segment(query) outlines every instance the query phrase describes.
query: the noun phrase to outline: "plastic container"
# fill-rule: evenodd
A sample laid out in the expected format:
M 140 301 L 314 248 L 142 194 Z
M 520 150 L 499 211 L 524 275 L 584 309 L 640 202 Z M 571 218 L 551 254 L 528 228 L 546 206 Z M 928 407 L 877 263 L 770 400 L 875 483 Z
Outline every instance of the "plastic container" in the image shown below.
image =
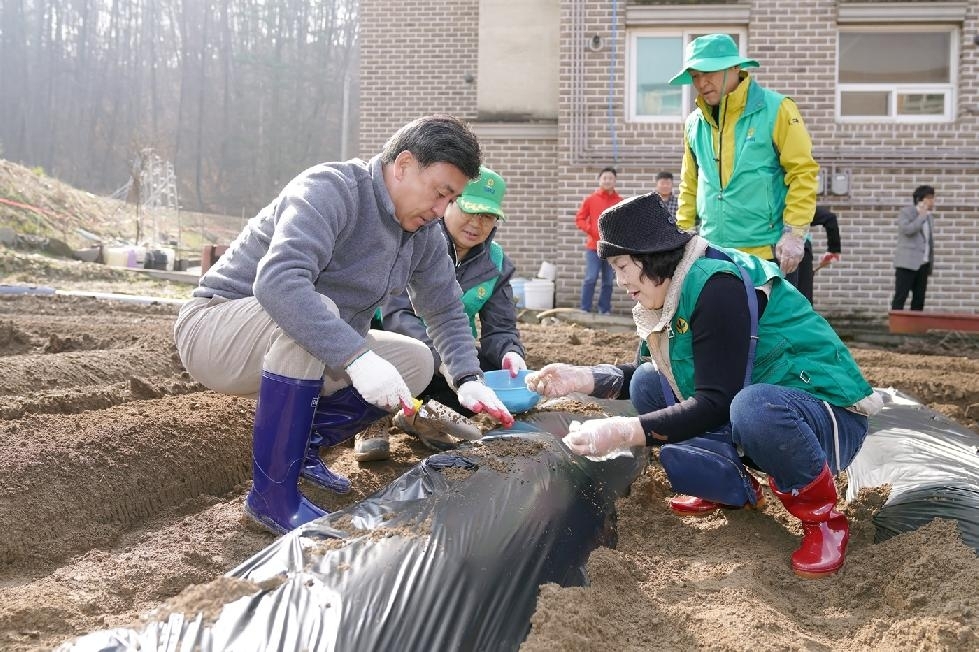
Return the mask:
M 520 371 L 516 377 L 511 377 L 509 370 L 498 370 L 484 373 L 484 381 L 496 394 L 511 413 L 516 414 L 528 411 L 538 403 L 541 397 L 537 393 L 527 389 L 525 379 L 530 371 L 526 370 Z
M 518 277 L 513 277 L 510 281 L 510 285 L 512 290 L 513 296 L 516 302 L 516 307 L 521 308 L 526 308 L 525 288 L 526 278 Z
M 126 267 L 129 257 L 130 251 L 130 247 L 122 247 L 117 246 L 113 247 L 105 247 L 103 250 L 103 259 L 105 264 L 107 265 L 119 267 Z
M 526 308 L 537 310 L 548 310 L 553 308 L 554 292 L 554 282 L 543 279 L 534 279 L 526 282 L 524 288 Z
M 541 265 L 537 275 L 538 278 L 548 280 L 552 282 L 556 280 L 556 266 L 550 262 L 544 261 Z
M 147 249 L 143 246 L 134 246 L 128 248 L 127 259 L 126 266 L 132 268 L 144 268 L 146 260 Z
M 164 255 L 166 260 L 165 267 L 166 271 L 174 271 L 175 267 L 176 256 L 176 252 L 174 248 L 168 247 L 161 247 L 159 251 L 161 251 Z

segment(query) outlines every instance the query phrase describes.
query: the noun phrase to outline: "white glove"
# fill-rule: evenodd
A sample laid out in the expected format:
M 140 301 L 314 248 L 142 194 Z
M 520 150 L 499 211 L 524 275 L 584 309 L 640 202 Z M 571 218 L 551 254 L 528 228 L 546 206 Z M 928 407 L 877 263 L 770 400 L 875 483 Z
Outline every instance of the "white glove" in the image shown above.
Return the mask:
M 476 413 L 485 413 L 496 419 L 505 427 L 509 427 L 514 424 L 514 419 L 507 409 L 493 391 L 480 380 L 471 380 L 462 384 L 457 393 L 461 405 Z
M 350 378 L 353 386 L 366 401 L 378 407 L 391 411 L 405 405 L 412 405 L 413 398 L 410 391 L 397 369 L 389 362 L 372 351 L 368 350 L 348 365 L 346 371 Z
M 548 398 L 564 396 L 575 392 L 590 394 L 594 389 L 594 380 L 590 366 L 578 366 L 562 363 L 553 363 L 545 366 L 540 370 L 527 375 L 525 383 L 528 389 Z
M 633 446 L 645 446 L 645 437 L 638 417 L 611 417 L 592 420 L 581 423 L 576 421 L 571 422 L 568 433 L 563 439 L 564 443 L 576 454 L 592 457 L 602 457 L 614 451 L 627 449 Z
M 518 375 L 520 371 L 528 369 L 525 361 L 518 353 L 511 351 L 502 356 L 501 369 L 509 370 L 511 378 L 514 378 Z
M 780 269 L 786 274 L 794 272 L 798 267 L 804 254 L 805 230 L 795 230 L 787 226 L 775 247 L 775 256 L 779 263 Z

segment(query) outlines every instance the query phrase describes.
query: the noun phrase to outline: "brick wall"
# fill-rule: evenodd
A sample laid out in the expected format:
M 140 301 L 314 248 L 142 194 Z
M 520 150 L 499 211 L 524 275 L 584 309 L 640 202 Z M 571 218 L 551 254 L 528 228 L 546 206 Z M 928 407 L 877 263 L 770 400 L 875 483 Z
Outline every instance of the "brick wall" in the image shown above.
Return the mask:
M 477 132 L 477 81 L 465 82 L 465 74 L 476 75 L 478 59 L 478 0 L 458 0 L 448 3 L 407 2 L 393 3 L 382 0 L 361 0 L 360 128 L 361 156 L 367 157 L 378 151 L 392 132 L 411 119 L 433 112 L 448 112 L 473 122 Z M 485 163 L 503 176 L 509 185 L 504 205 L 509 220 L 500 226 L 497 239 L 517 266 L 518 276 L 534 277 L 542 260 L 552 260 L 555 221 L 558 214 L 555 189 L 558 177 L 557 140 L 553 133 L 509 134 L 504 128 L 502 134 L 481 136 Z
M 425 113 L 446 111 L 475 122 L 489 164 L 509 181 L 505 207 L 512 218 L 501 227 L 499 239 L 524 276 L 533 276 L 544 259 L 558 266 L 557 305 L 576 306 L 583 272 L 583 236 L 574 228 L 574 215 L 582 198 L 596 187 L 597 171 L 609 163 L 619 168 L 619 192 L 624 196 L 651 191 L 656 172 L 666 168 L 678 176 L 682 149 L 680 124 L 633 124 L 625 121 L 625 0 L 618 1 L 618 20 L 612 21 L 612 4 L 606 0 L 561 0 L 560 110 L 553 136 L 503 129 L 479 130 L 475 84 L 464 83 L 463 75 L 477 71 L 479 0 L 435 4 L 413 0 L 396 3 L 361 0 L 361 88 L 360 141 L 363 156 L 371 155 L 400 124 Z M 813 136 L 816 155 L 827 171 L 850 173 L 850 194 L 819 197 L 840 215 L 844 259 L 816 275 L 816 307 L 827 313 L 886 313 L 893 286 L 891 258 L 896 235 L 895 215 L 917 184 L 928 183 L 937 188 L 936 263 L 926 306 L 929 310 L 979 312 L 979 258 L 974 254 L 979 244 L 979 48 L 972 42 L 979 29 L 979 3 L 969 2 L 961 39 L 956 123 L 937 125 L 841 125 L 834 121 L 834 89 L 836 70 L 836 0 L 813 0 L 804 7 L 788 0 L 752 0 L 748 30 L 748 53 L 762 64 L 754 73 L 759 82 L 796 98 Z M 971 150 L 971 158 L 941 161 L 941 151 Z M 603 47 L 595 52 L 585 46 L 582 36 L 602 35 Z M 630 307 L 624 296 L 615 295 L 614 311 L 626 313 Z M 900 159 L 880 161 L 882 152 L 906 151 Z M 813 233 L 817 253 L 825 246 L 824 234 Z M 580 17 L 579 32 L 573 29 L 575 17 Z
M 478 61 L 478 0 L 456 0 L 445 2 L 362 0 L 360 4 L 360 81 L 359 142 L 362 156 L 368 157 L 376 153 L 391 134 L 406 122 L 421 116 L 438 112 L 450 113 L 469 120 L 476 118 L 476 85 L 465 81 L 465 74 L 476 74 Z
M 509 219 L 499 226 L 496 239 L 504 248 L 517 267 L 517 276 L 534 278 L 543 260 L 554 261 L 552 252 L 563 247 L 556 242 L 555 224 L 560 214 L 555 200 L 554 183 L 556 178 L 557 142 L 554 137 L 499 137 L 492 139 L 481 136 L 486 164 L 504 176 L 508 185 L 503 205 Z

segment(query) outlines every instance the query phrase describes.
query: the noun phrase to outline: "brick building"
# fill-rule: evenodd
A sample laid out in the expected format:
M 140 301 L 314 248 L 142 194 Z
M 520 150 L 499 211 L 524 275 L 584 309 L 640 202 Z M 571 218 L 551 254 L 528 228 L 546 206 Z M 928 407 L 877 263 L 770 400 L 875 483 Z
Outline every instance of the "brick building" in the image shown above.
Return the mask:
M 583 270 L 583 237 L 574 227 L 574 215 L 582 198 L 596 187 L 596 173 L 607 164 L 619 168 L 619 192 L 624 196 L 652 191 L 655 173 L 670 169 L 678 178 L 682 147 L 682 120 L 693 104 L 687 92 L 664 84 L 680 68 L 684 44 L 701 33 L 731 32 L 744 52 L 762 65 L 751 73 L 761 83 L 796 99 L 813 137 L 815 156 L 822 166 L 820 201 L 840 214 L 844 259 L 816 275 L 816 307 L 828 314 L 886 314 L 893 287 L 892 253 L 896 235 L 895 216 L 919 183 L 936 186 L 935 271 L 929 284 L 927 310 L 979 313 L 979 87 L 979 1 L 852 2 L 845 0 L 744 0 L 733 2 L 606 0 L 453 0 L 449 2 L 360 0 L 360 151 L 365 156 L 375 153 L 395 128 L 419 115 L 447 111 L 472 122 L 484 146 L 486 162 L 509 181 L 505 208 L 510 216 L 497 237 L 517 265 L 519 275 L 533 277 L 544 259 L 557 265 L 557 306 L 576 306 Z M 623 313 L 630 309 L 626 296 L 616 293 L 613 311 Z M 816 255 L 824 250 L 824 234 L 818 228 L 813 232 Z

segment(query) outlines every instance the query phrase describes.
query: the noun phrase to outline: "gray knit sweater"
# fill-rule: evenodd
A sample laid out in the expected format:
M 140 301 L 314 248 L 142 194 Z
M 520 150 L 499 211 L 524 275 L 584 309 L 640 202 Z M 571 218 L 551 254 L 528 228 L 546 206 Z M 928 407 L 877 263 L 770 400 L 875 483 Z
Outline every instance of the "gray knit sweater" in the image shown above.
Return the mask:
M 404 231 L 394 215 L 394 206 L 383 179 L 383 166 L 378 156 L 366 163 L 357 159 L 342 163 L 323 163 L 302 172 L 285 187 L 277 198 L 250 220 L 228 250 L 202 278 L 193 296 L 237 299 L 253 295 L 281 329 L 332 370 L 340 371 L 367 348 L 365 340 L 374 310 L 389 298 L 408 290 L 416 309 L 429 327 L 434 343 L 454 379 L 480 371 L 474 341 L 460 300 L 461 291 L 437 220 L 412 233 Z M 327 295 L 339 308 L 339 319 L 328 311 L 316 294 Z

